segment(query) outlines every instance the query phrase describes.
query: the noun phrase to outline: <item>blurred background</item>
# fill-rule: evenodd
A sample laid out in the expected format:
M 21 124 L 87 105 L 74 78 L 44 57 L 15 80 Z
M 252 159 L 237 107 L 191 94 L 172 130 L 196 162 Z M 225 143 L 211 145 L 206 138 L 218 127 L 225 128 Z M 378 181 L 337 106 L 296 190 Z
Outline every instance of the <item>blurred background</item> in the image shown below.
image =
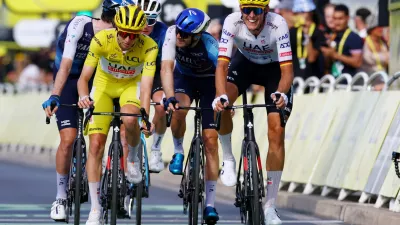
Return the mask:
M 99 18 L 101 11 L 101 0 L 21 0 L 0 0 L 0 83 L 7 83 L 14 84 L 20 90 L 30 89 L 39 86 L 51 88 L 52 80 L 52 64 L 55 54 L 55 41 L 67 22 L 76 15 L 83 14 Z M 379 26 L 383 27 L 383 38 L 390 51 L 390 61 L 399 61 L 400 13 L 400 0 L 315 0 L 317 7 L 316 11 L 321 21 L 321 30 L 326 25 L 324 7 L 330 3 L 336 4 L 343 3 L 349 7 L 351 19 L 349 25 L 353 31 L 358 32 L 356 24 L 357 10 L 364 7 L 373 15 L 378 15 L 379 21 Z M 230 13 L 238 10 L 238 1 L 230 0 L 163 0 L 163 10 L 159 20 L 171 25 L 179 12 L 188 7 L 196 7 L 206 11 L 213 20 L 208 31 L 218 38 L 221 31 L 224 18 Z M 271 0 L 270 6 L 271 10 L 283 14 L 291 27 L 294 13 L 290 13 L 293 0 Z M 400 66 L 389 62 L 385 69 L 388 74 L 392 74 L 400 70 Z M 320 78 L 323 74 L 309 74 Z

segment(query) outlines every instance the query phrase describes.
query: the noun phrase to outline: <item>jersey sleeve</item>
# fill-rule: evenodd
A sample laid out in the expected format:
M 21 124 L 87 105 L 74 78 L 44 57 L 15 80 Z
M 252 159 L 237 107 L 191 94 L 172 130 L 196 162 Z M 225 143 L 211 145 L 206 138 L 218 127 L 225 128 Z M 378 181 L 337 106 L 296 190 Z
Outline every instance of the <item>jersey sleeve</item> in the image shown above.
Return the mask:
M 208 54 L 208 58 L 213 62 L 215 66 L 217 65 L 218 55 L 219 54 L 218 47 L 218 42 L 214 37 L 209 34 L 205 34 L 204 36 L 203 34 L 203 41 L 207 50 Z
M 102 54 L 103 54 L 103 48 L 106 48 L 105 44 L 107 43 L 107 40 L 105 40 L 106 35 L 104 35 L 104 31 L 101 31 L 95 35 L 91 41 L 90 47 L 85 62 L 84 66 L 89 66 L 96 67 Z
M 238 29 L 238 27 L 241 23 L 240 24 L 240 20 L 235 19 L 234 14 L 231 14 L 225 19 L 222 31 L 221 38 L 219 43 L 218 56 L 218 60 L 230 61 L 232 54 L 234 42 L 234 38 L 237 33 Z
M 164 43 L 162 49 L 162 61 L 171 60 L 175 60 L 176 48 L 176 30 L 175 26 L 172 26 L 168 28 L 165 36 Z
M 290 41 L 290 36 L 288 26 L 286 22 L 282 17 L 279 25 L 277 29 L 276 28 L 276 33 L 278 56 L 279 61 L 281 64 L 284 63 L 292 61 L 292 53 Z
M 82 36 L 84 31 L 85 26 L 88 21 L 86 20 L 89 18 L 82 16 L 76 16 L 70 23 L 67 29 L 67 32 L 65 41 L 64 45 L 63 58 L 67 58 L 73 60 L 75 55 L 78 41 Z
M 349 37 L 349 42 L 347 42 L 351 44 L 349 45 L 350 51 L 350 53 L 355 54 L 361 54 L 363 49 L 363 41 L 359 35 L 355 33 L 352 32 Z
M 154 77 L 156 69 L 156 61 L 159 49 L 157 43 L 155 42 L 150 38 L 149 37 L 146 41 L 144 58 L 144 67 L 143 69 L 142 76 L 147 76 Z

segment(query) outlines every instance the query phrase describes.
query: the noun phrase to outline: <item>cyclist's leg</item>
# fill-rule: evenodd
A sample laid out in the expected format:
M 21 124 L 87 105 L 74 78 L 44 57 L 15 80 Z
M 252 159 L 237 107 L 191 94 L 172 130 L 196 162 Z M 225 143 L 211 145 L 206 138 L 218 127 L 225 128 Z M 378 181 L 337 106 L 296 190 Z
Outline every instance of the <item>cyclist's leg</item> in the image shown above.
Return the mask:
M 218 133 L 215 129 L 214 118 L 214 112 L 210 110 L 205 110 L 207 111 L 202 111 L 202 124 L 203 132 L 202 132 L 205 150 L 205 155 L 206 159 L 205 166 L 206 176 L 205 174 L 206 186 L 206 199 L 204 213 L 204 218 L 207 222 L 209 220 L 218 221 L 219 219 L 218 214 L 215 208 L 215 199 L 219 169 L 218 141 Z M 196 85 L 199 90 L 201 94 L 200 103 L 200 108 L 209 108 L 213 101 L 215 97 L 215 92 L 212 90 L 215 90 L 215 77 L 208 77 L 197 79 L 193 85 Z
M 57 150 L 56 157 L 57 188 L 57 193 L 56 200 L 53 204 L 51 210 L 51 218 L 55 220 L 61 220 L 66 218 L 65 210 L 67 194 L 66 191 L 71 160 L 73 143 L 77 133 L 77 109 L 70 107 L 60 107 L 56 113 L 57 123 L 60 135 L 60 143 Z M 67 80 L 63 90 L 60 96 L 60 102 L 63 104 L 74 104 L 78 101 L 77 88 L 77 79 L 70 79 L 72 80 Z
M 102 159 L 103 155 L 108 132 L 110 124 L 112 118 L 108 116 L 92 116 L 89 122 L 88 128 L 89 140 L 89 151 L 87 163 L 86 168 L 88 176 L 89 188 L 91 203 L 91 209 L 88 220 L 86 224 L 89 225 L 94 224 L 98 224 L 100 220 L 101 211 L 101 207 L 99 201 L 99 194 L 100 182 L 102 167 Z M 113 112 L 113 106 L 112 99 L 105 90 L 99 89 L 94 86 L 90 94 L 90 95 L 94 102 L 94 112 Z M 106 87 L 112 90 L 112 87 Z
M 240 94 L 244 93 L 251 83 L 250 75 L 252 74 L 252 68 L 253 64 L 248 60 L 238 51 L 233 58 L 229 69 L 227 81 L 227 96 L 228 96 L 230 105 L 233 105 Z M 236 162 L 232 152 L 231 135 L 233 128 L 232 116 L 230 111 L 224 111 L 222 114 L 219 135 L 220 140 L 223 152 L 223 165 L 221 173 L 221 180 L 225 186 L 234 186 L 236 183 Z
M 276 215 L 275 202 L 277 197 L 279 185 L 284 165 L 285 152 L 284 145 L 284 140 L 285 128 L 281 126 L 280 114 L 277 108 L 267 108 L 268 118 L 268 132 L 269 148 L 266 162 L 267 178 L 267 183 L 266 192 L 267 192 L 265 208 L 265 217 L 267 221 L 279 224 L 280 220 Z M 269 76 L 264 78 L 265 94 L 265 104 L 274 104 L 270 96 L 270 95 L 276 91 L 278 87 L 281 75 L 281 72 L 279 63 L 274 63 L 267 66 L 266 65 L 264 70 L 270 71 Z M 285 110 L 285 116 L 289 117 L 291 111 L 293 98 L 291 89 L 286 95 L 289 97 L 289 103 Z
M 188 112 L 187 110 L 176 110 L 173 114 L 171 121 L 171 130 L 173 138 L 174 146 L 174 153 L 173 158 L 170 163 L 169 168 L 170 172 L 176 175 L 181 175 L 182 173 L 184 156 L 183 141 L 184 135 L 186 128 L 186 121 L 185 119 Z M 190 106 L 191 101 L 192 91 L 189 84 L 189 77 L 185 77 L 185 75 L 181 74 L 175 70 L 174 77 L 174 82 L 175 94 L 176 98 L 179 102 L 180 106 Z
M 140 147 L 140 132 L 139 125 L 137 117 L 122 117 L 122 120 L 125 127 L 126 139 L 128 146 L 129 151 L 127 161 L 127 171 L 128 169 L 127 178 L 131 183 L 139 183 L 142 179 L 142 175 L 141 173 L 139 159 L 137 154 Z M 127 84 L 124 89 L 120 96 L 121 112 L 126 113 L 140 114 L 140 102 L 139 98 L 140 94 L 140 79 L 135 79 Z
M 153 118 L 153 122 L 155 125 L 155 132 L 153 135 L 153 143 L 151 149 L 151 157 L 149 163 L 149 170 L 159 172 L 164 169 L 164 164 L 162 160 L 161 145 L 164 135 L 166 131 L 166 114 L 162 105 L 158 105 L 160 106 L 155 106 L 155 113 Z M 160 75 L 156 75 L 153 82 L 152 94 L 152 98 L 153 102 L 160 102 L 163 97 L 163 92 Z

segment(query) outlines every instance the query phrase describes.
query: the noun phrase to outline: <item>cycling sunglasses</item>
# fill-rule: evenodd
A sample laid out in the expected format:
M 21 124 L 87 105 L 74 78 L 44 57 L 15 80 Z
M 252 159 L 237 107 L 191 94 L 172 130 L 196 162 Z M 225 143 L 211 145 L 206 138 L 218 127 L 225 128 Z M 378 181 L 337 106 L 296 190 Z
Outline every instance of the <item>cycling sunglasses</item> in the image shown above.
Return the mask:
M 121 31 L 118 31 L 118 35 L 124 39 L 127 37 L 129 37 L 130 40 L 133 40 L 137 38 L 138 36 L 138 34 Z
M 188 33 L 181 30 L 177 28 L 176 29 L 176 35 L 177 35 L 179 34 L 182 39 L 185 39 L 192 36 L 194 35 L 192 33 Z
M 147 25 L 149 26 L 153 26 L 157 23 L 157 19 L 153 18 L 147 18 Z
M 253 7 L 242 7 L 241 9 L 243 13 L 247 15 L 251 14 L 251 12 L 254 12 L 255 15 L 260 15 L 264 13 L 264 9 L 263 8 Z

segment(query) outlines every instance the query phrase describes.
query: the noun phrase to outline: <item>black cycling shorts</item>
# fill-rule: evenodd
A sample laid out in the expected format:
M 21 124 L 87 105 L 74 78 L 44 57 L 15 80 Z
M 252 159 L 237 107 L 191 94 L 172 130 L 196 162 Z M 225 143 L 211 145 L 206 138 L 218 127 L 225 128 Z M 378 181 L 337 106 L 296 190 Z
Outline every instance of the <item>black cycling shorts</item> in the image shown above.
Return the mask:
M 272 105 L 273 103 L 271 98 L 271 94 L 277 91 L 278 87 L 281 77 L 281 71 L 279 62 L 276 62 L 262 65 L 251 62 L 238 51 L 237 51 L 230 64 L 228 74 L 227 81 L 236 85 L 239 92 L 239 96 L 244 93 L 252 84 L 260 85 L 265 87 L 265 91 L 264 96 L 265 100 L 265 104 Z M 293 104 L 293 97 L 292 86 L 288 93 L 284 93 L 288 96 L 288 103 L 284 111 L 286 116 L 290 116 Z M 267 107 L 267 113 L 276 112 L 280 112 L 274 107 Z
M 159 73 L 156 73 L 153 80 L 153 84 L 151 94 L 151 98 L 153 98 L 153 96 L 156 92 L 161 91 L 163 91 L 161 79 L 161 77 Z

